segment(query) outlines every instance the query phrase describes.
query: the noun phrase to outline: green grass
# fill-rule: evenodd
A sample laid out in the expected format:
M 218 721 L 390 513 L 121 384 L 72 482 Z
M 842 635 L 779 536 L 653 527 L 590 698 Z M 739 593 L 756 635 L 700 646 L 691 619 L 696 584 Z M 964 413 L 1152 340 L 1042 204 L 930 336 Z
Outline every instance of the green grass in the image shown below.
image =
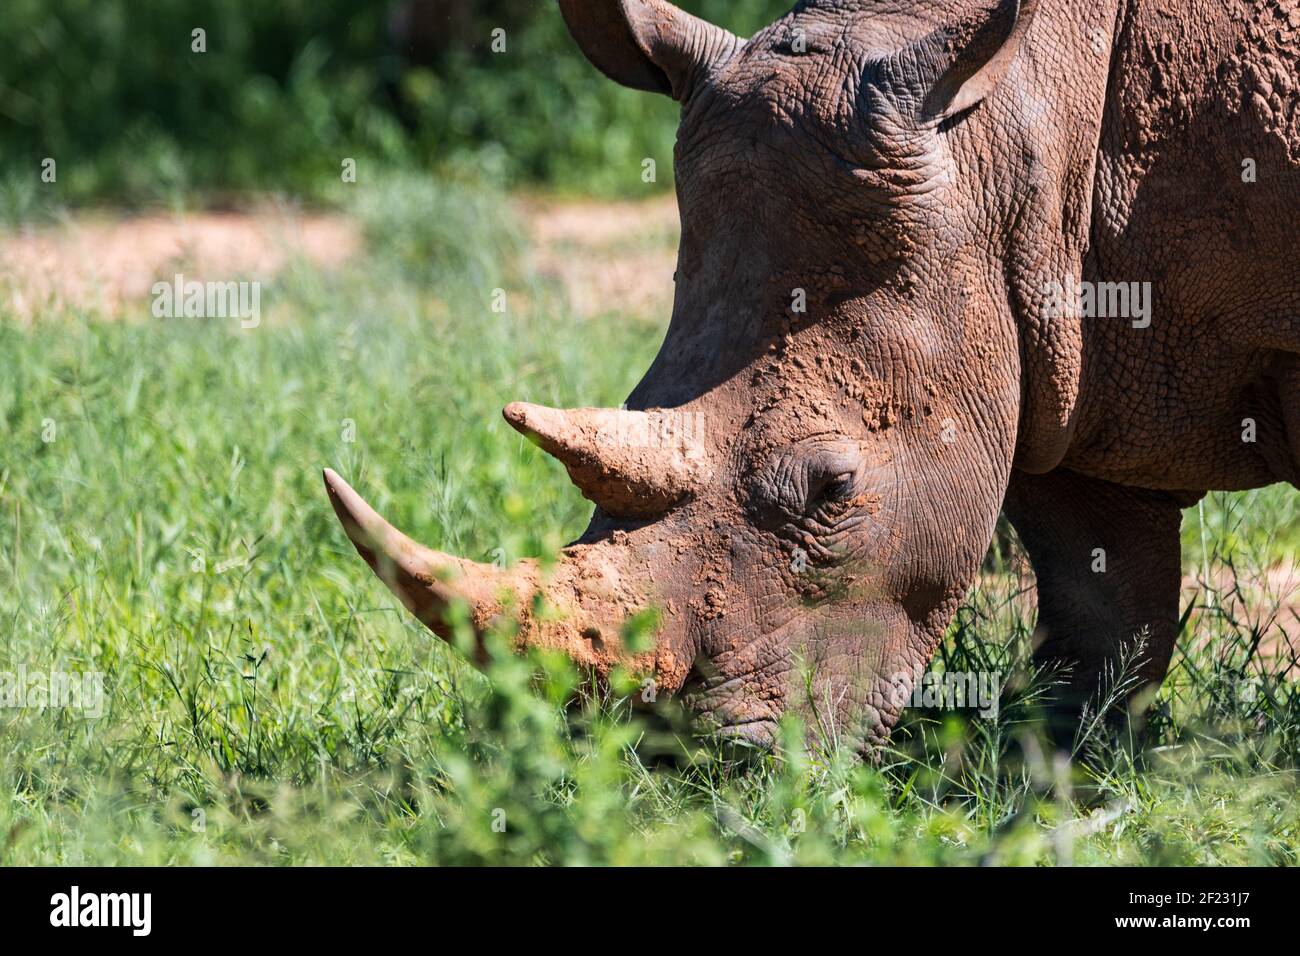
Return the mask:
M 108 701 L 97 720 L 54 708 L 0 709 L 0 863 L 1024 863 L 1300 863 L 1300 695 L 1252 647 L 1277 627 L 1242 620 L 1220 579 L 1247 580 L 1294 546 L 1295 494 L 1214 495 L 1188 525 L 1188 569 L 1209 567 L 1219 591 L 1200 595 L 1173 673 L 1156 703 L 1154 739 L 1138 753 L 1094 733 L 1071 769 L 1043 756 L 1027 712 L 1044 685 L 1025 665 L 1029 618 L 1013 575 L 994 576 L 959 614 L 936 668 L 1002 669 L 1015 678 L 996 722 L 910 714 L 879 768 L 803 745 L 792 725 L 780 754 L 742 761 L 630 713 L 621 698 L 563 708 L 575 676 L 556 662 L 499 657 L 486 680 L 405 615 L 344 541 L 320 487 L 319 467 L 333 464 L 397 523 L 428 544 L 483 560 L 547 554 L 582 530 L 588 510 L 561 470 L 502 423 L 498 409 L 513 398 L 560 404 L 617 404 L 651 360 L 661 328 L 647 316 L 588 323 L 567 319 L 560 293 L 523 272 L 499 196 L 403 178 L 372 186 L 356 211 L 373 229 L 369 256 L 333 276 L 297 266 L 264 290 L 262 327 L 242 332 L 235 321 L 150 319 L 146 304 L 120 322 L 64 311 L 28 325 L 0 316 L 0 671 L 94 670 L 104 675 Z M 488 307 L 496 287 L 509 291 L 505 315 Z

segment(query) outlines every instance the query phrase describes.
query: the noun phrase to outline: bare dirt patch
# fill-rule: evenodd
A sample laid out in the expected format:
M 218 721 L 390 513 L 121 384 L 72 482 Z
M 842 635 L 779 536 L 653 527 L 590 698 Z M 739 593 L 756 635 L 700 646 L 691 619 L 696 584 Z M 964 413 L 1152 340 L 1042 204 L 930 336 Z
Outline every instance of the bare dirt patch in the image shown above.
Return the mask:
M 641 318 L 666 319 L 671 308 L 679 226 L 675 199 L 671 195 L 635 202 L 610 202 L 521 199 L 518 204 L 529 225 L 531 268 L 541 277 L 561 284 L 576 315 L 583 318 L 612 313 L 628 314 Z
M 1204 615 L 1217 615 L 1236 632 L 1246 637 L 1259 635 L 1258 660 L 1280 666 L 1281 673 L 1300 679 L 1300 566 L 1282 564 L 1261 572 L 1246 572 L 1236 576 L 1226 567 L 1212 568 L 1209 582 L 1190 576 L 1183 577 L 1182 606 L 1195 602 L 1189 627 Z
M 334 269 L 360 252 L 363 244 L 360 225 L 345 215 L 265 209 L 248 212 L 197 212 L 116 217 L 109 213 L 78 214 L 56 224 L 0 233 L 0 291 L 14 314 L 27 321 L 48 310 L 83 309 L 105 317 L 119 317 L 149 296 L 154 282 L 171 280 L 177 272 L 196 281 L 270 280 L 296 259 L 324 269 Z M 530 242 L 529 265 L 539 277 L 559 284 L 577 318 L 616 313 L 665 320 L 671 308 L 678 228 L 675 200 L 669 195 L 635 203 L 528 198 L 516 201 Z
M 13 312 L 27 321 L 44 310 L 87 309 L 108 317 L 120 316 L 126 308 L 147 298 L 155 281 L 171 281 L 177 272 L 196 281 L 269 280 L 297 258 L 324 268 L 335 268 L 357 252 L 361 244 L 358 226 L 342 216 L 269 210 L 253 212 L 206 212 L 169 215 L 157 214 L 119 218 L 103 214 L 78 216 L 52 226 L 29 227 L 0 235 L 0 288 Z
M 1255 658 L 1263 666 L 1294 679 L 1300 679 L 1300 566 L 1282 563 L 1264 571 L 1242 571 L 1236 575 L 1227 567 L 1213 568 L 1208 583 L 1191 573 L 1183 575 L 1179 609 L 1193 608 L 1187 625 L 1195 633 L 1199 624 L 1212 617 L 1214 631 L 1241 634 L 1246 640 L 1255 633 L 1260 636 Z M 977 578 L 976 587 L 995 595 L 1007 596 L 1020 618 L 1031 621 L 1037 611 L 1032 571 L 1023 560 L 1012 574 L 985 572 Z

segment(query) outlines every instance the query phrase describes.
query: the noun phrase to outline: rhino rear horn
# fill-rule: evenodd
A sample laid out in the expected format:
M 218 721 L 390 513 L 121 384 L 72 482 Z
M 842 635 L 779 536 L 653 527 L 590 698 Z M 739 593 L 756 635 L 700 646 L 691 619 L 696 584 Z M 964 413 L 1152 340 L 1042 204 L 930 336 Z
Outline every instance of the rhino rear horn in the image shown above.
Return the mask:
M 555 409 L 516 401 L 503 410 L 504 417 L 515 428 L 564 464 L 571 478 L 582 494 L 609 514 L 619 517 L 648 517 L 661 514 L 692 495 L 701 479 L 704 463 L 703 437 L 698 413 L 658 410 L 646 412 L 604 408 Z
M 623 85 L 644 91 L 663 93 L 681 102 L 689 96 L 699 77 L 734 54 L 743 41 L 730 32 L 691 15 L 662 0 L 559 0 L 560 9 L 569 31 L 590 62 L 604 74 Z

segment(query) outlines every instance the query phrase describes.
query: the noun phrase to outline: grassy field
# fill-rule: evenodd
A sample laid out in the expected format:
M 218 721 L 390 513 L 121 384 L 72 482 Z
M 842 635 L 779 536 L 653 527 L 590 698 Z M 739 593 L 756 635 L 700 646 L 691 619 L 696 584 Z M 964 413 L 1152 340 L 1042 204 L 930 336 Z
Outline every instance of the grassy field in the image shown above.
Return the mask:
M 618 404 L 650 361 L 662 333 L 661 316 L 616 315 L 577 321 L 566 314 L 564 290 L 527 272 L 500 196 L 400 177 L 367 190 L 352 211 L 368 229 L 367 254 L 334 274 L 298 265 L 264 288 L 260 327 L 209 319 L 152 319 L 147 303 L 113 320 L 63 309 L 30 322 L 0 314 L 0 673 L 100 672 L 106 695 L 98 717 L 62 708 L 0 707 L 0 863 L 403 863 L 581 863 L 1227 864 L 1300 862 L 1300 693 L 1270 648 L 1293 619 L 1257 590 L 1269 569 L 1295 559 L 1298 495 L 1281 489 L 1212 497 L 1186 521 L 1187 570 L 1201 577 L 1173 672 L 1155 704 L 1151 739 L 1137 751 L 1095 730 L 1069 765 L 1045 756 L 1027 712 L 1045 685 L 1027 666 L 1025 582 L 997 560 L 959 615 L 935 667 L 1005 671 L 1009 685 L 996 721 L 910 714 L 878 768 L 803 745 L 794 725 L 780 754 L 742 761 L 631 712 L 619 698 L 562 707 L 575 676 L 553 661 L 497 659 L 487 680 L 411 620 L 363 566 L 339 531 L 320 486 L 320 466 L 333 465 L 418 540 L 480 560 L 545 555 L 582 530 L 588 510 L 559 467 L 506 427 L 498 410 L 513 398 L 555 404 Z M 507 290 L 507 312 L 490 309 L 495 288 Z

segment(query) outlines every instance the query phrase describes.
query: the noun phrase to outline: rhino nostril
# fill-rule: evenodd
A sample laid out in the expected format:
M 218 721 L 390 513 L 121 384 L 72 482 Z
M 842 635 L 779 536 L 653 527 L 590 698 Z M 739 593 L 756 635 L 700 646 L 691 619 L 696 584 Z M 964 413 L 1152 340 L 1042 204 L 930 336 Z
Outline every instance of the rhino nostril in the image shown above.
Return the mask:
M 594 651 L 599 652 L 603 652 L 606 646 L 601 629 L 593 626 L 582 629 L 581 637 L 588 642 Z
M 709 689 L 717 684 L 720 678 L 716 665 L 704 654 L 697 654 L 686 676 L 679 693 L 683 701 L 692 706 L 700 702 Z

